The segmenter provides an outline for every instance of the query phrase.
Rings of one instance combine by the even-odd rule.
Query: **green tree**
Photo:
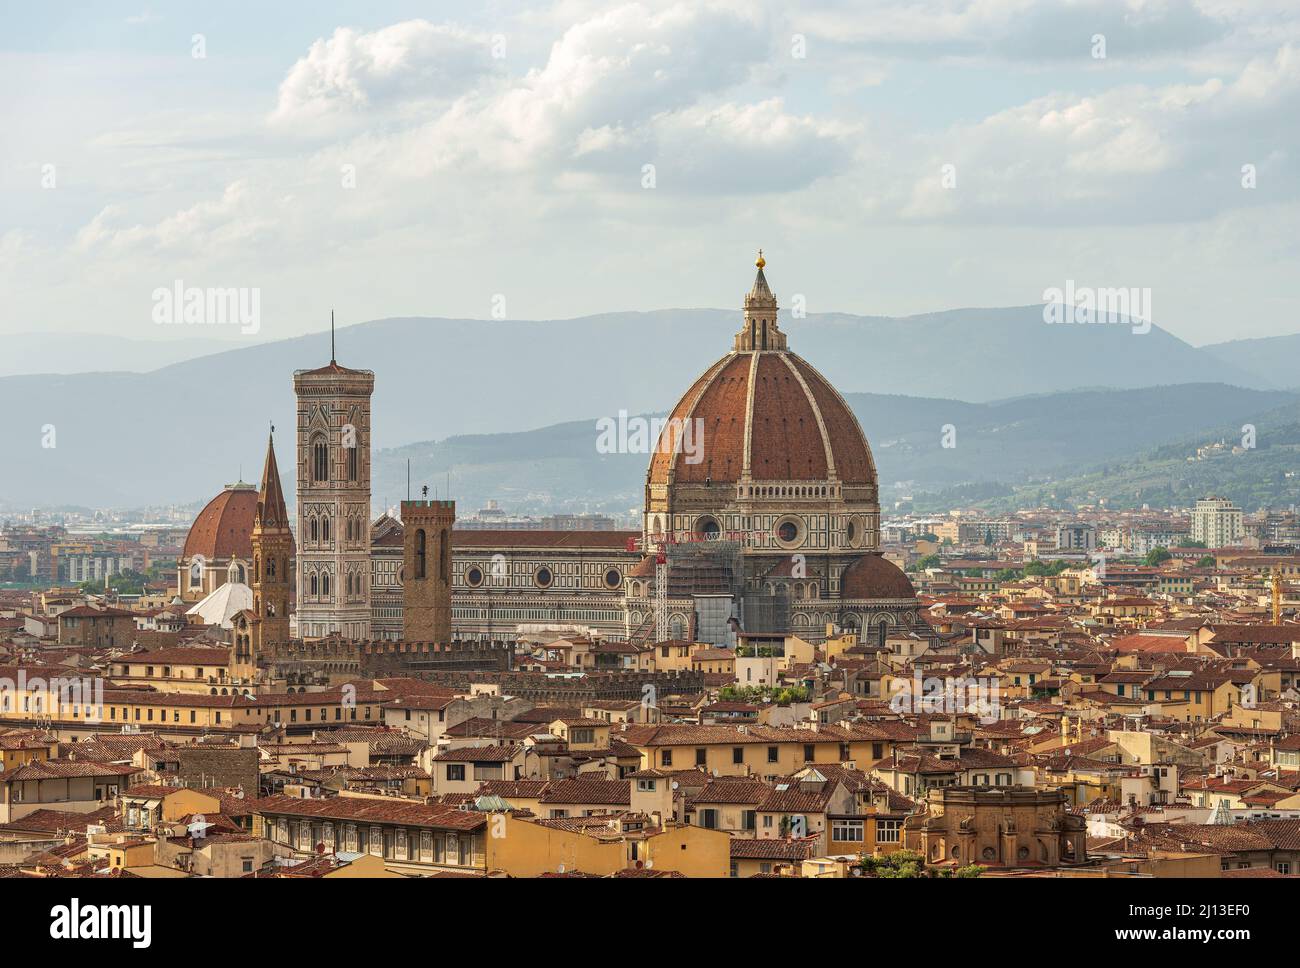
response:
[[[1161,547],[1157,547],[1150,550],[1143,559],[1144,564],[1148,566],[1157,566],[1171,559],[1172,555],[1167,548]]]
[[[1212,568],[1216,566],[1216,559],[1211,555],[1207,555],[1197,560],[1197,567],[1204,568]]]
[[[924,556],[916,562],[916,567],[921,570],[938,567],[941,565],[941,559],[938,554]]]

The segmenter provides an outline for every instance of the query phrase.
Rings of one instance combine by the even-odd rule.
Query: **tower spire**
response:
[[[257,505],[257,522],[263,530],[268,530],[288,527],[288,518],[274,448],[273,436],[274,428],[272,424],[268,440],[268,445]]]
[[[735,352],[748,352],[769,350],[783,351],[787,349],[786,335],[779,331],[777,323],[778,304],[766,280],[764,270],[767,263],[760,247],[755,263],[757,273],[751,289],[744,298],[744,321],[741,331],[736,334],[734,348]]]
[[[336,363],[335,343],[335,325],[334,312],[332,308],[331,313],[331,362],[332,365]]]

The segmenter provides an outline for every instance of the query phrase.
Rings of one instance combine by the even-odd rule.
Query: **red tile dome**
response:
[[[845,600],[906,600],[915,599],[915,590],[905,573],[878,553],[863,555],[854,560],[842,573],[840,581],[840,599]]]
[[[206,505],[191,527],[184,546],[183,556],[189,559],[199,554],[209,561],[233,558],[251,559],[252,554],[251,538],[258,501],[258,489],[251,484],[230,484]]]
[[[676,404],[650,463],[648,484],[755,481],[837,482],[847,485],[877,486],[877,477],[871,452],[857,419],[843,398],[811,364],[789,350],[776,322],[777,307],[761,268],[745,303],[745,321],[734,348],[699,377]],[[692,441],[681,434],[687,420],[704,433],[698,461],[691,463]]]

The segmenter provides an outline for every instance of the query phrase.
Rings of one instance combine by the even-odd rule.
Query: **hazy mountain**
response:
[[[870,441],[886,497],[917,491],[935,491],[961,484],[996,482],[1016,484],[1076,473],[1100,460],[1127,460],[1135,453],[1199,432],[1217,431],[1225,421],[1265,420],[1279,405],[1296,406],[1300,398],[1294,394],[1245,390],[1218,384],[1195,384],[1125,391],[1084,391],[982,404],[875,394],[846,394]],[[458,436],[439,442],[424,442],[379,452],[375,459],[376,497],[387,505],[404,494],[408,458],[415,489],[424,483],[459,500],[462,515],[474,511],[489,497],[515,509],[623,511],[641,504],[647,454],[601,455],[595,450],[598,434],[595,419],[561,424],[526,433]],[[944,426],[952,424],[956,447],[942,447]]]
[[[0,376],[31,374],[71,374],[93,372],[147,372],[170,364],[221,351],[231,345],[220,340],[196,338],[142,340],[83,333],[24,333],[13,335],[0,335]]]
[[[1190,504],[1209,493],[1224,495],[1249,511],[1264,507],[1296,506],[1300,499],[1300,404],[1293,402],[1250,419],[1254,440],[1250,440],[1235,419],[1142,453],[1096,465],[1046,483],[954,488],[919,497],[919,508],[943,508],[965,498],[994,510],[1044,506],[1067,508],[1102,502],[1113,508],[1155,507]]]
[[[257,477],[270,420],[282,428],[281,463],[292,493],[293,369],[315,367],[329,360],[328,333],[217,352],[143,373],[87,373],[57,377],[13,376],[0,378],[0,406],[11,416],[12,442],[0,480],[0,503],[132,504],[203,499],[239,475]],[[339,329],[337,358],[347,365],[375,370],[374,443],[380,448],[469,434],[513,432],[618,413],[665,411],[711,362],[730,349],[740,313],[720,310],[667,310],[648,313],[619,313],[556,321],[485,321],[408,318],[380,320]],[[1256,385],[1258,378],[1156,329],[1141,336],[1122,326],[1048,326],[1036,307],[963,310],[899,319],[830,314],[784,321],[792,347],[845,391],[985,401],[1076,387],[1130,387],[1203,381]],[[903,404],[900,419],[934,421],[938,415]],[[45,426],[54,426],[57,447],[43,447]],[[1114,425],[1093,432],[1114,433]]]
[[[1201,353],[1209,355],[1238,370],[1246,370],[1260,375],[1259,387],[1293,388],[1300,387],[1300,372],[1296,369],[1300,361],[1300,334],[1282,336],[1237,340],[1201,347]]]

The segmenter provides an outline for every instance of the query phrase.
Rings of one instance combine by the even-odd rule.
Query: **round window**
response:
[[[466,583],[471,587],[478,587],[483,584],[484,576],[483,571],[477,566],[471,566],[466,573]]]
[[[539,588],[548,588],[553,582],[553,574],[550,569],[544,566],[538,569],[535,574],[535,582]]]
[[[604,576],[604,580],[607,587],[613,589],[618,588],[622,581],[622,577],[621,572],[617,569],[612,568],[607,570]]]
[[[799,526],[793,521],[787,520],[779,523],[776,529],[776,534],[780,541],[788,544],[796,541],[799,535]]]
[[[857,529],[855,521],[850,520],[847,525],[846,530],[847,541],[852,544],[857,538]]]

